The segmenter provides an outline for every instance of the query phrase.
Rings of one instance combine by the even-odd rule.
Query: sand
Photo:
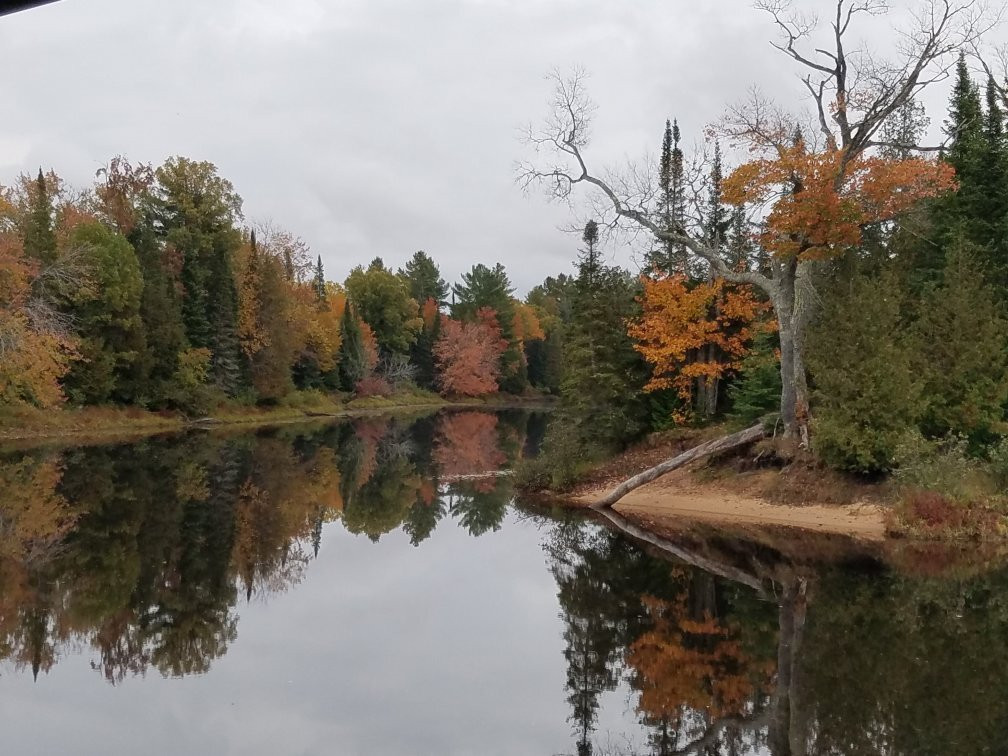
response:
[[[657,520],[694,521],[713,523],[766,526],[783,526],[819,532],[840,534],[866,540],[883,540],[885,536],[884,511],[878,505],[869,503],[845,505],[810,505],[795,506],[770,502],[756,496],[744,495],[708,486],[686,485],[659,480],[630,492],[614,506],[615,510],[629,517]],[[604,491],[595,491],[579,496],[580,503],[589,504],[597,499]]]

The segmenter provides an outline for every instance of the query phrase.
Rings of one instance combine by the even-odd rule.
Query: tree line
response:
[[[504,266],[477,264],[449,289],[432,257],[420,250],[397,272],[376,258],[367,266],[357,265],[342,284],[326,279],[322,262],[298,236],[269,224],[245,224],[240,196],[213,164],[174,156],[157,168],[116,157],[99,172],[92,188],[74,190],[53,172],[21,177],[0,191],[0,402],[51,408],[65,402],[78,406],[113,404],[201,413],[224,401],[267,404],[285,401],[297,392],[314,391],[373,397],[418,388],[455,397],[550,388],[545,367],[557,345],[543,330],[541,310],[517,299]]]

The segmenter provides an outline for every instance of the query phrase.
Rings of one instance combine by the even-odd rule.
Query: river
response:
[[[771,549],[711,534],[686,538],[685,562],[582,515],[516,502],[506,470],[522,457],[536,454],[549,417],[538,413],[461,411],[421,418],[375,417],[246,431],[199,431],[129,443],[0,451],[0,730],[4,754],[718,754],[969,754],[1008,753],[1008,571],[988,565],[944,564],[936,551],[910,549],[900,568],[863,555],[796,560]],[[727,569],[700,569],[688,556],[694,552]]]

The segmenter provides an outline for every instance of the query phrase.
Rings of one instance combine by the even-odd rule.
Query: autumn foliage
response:
[[[439,419],[433,457],[442,476],[476,475],[497,470],[506,462],[507,457],[500,447],[498,435],[498,418],[494,414],[479,412],[459,412],[444,415]],[[478,482],[483,490],[491,490],[496,482],[488,477]]]
[[[763,248],[782,258],[825,259],[862,243],[863,226],[892,219],[924,199],[935,197],[955,188],[955,171],[949,163],[915,158],[896,160],[875,156],[851,157],[848,152],[836,149],[810,153],[800,139],[793,146],[782,149],[773,159],[760,159],[738,166],[723,183],[724,201],[734,205],[774,203],[758,240]]]
[[[627,661],[635,672],[635,686],[640,689],[639,710],[652,719],[677,721],[684,708],[708,712],[716,718],[742,713],[757,687],[769,684],[774,670],[770,664],[755,662],[747,655],[732,629],[710,616],[692,617],[688,609],[687,595],[684,591],[673,602],[645,596],[641,601],[654,626],[631,644]]]
[[[442,320],[441,334],[433,349],[439,372],[438,382],[444,394],[462,396],[480,396],[497,391],[500,374],[500,358],[509,345],[501,335],[501,330],[493,311],[483,307],[479,312],[477,321],[469,323],[447,318]]]
[[[749,287],[726,284],[722,279],[690,287],[682,274],[659,279],[641,278],[644,290],[641,300],[643,311],[641,317],[629,324],[628,333],[635,342],[635,347],[652,366],[653,374],[645,389],[651,391],[673,387],[684,401],[689,400],[696,378],[717,379],[738,368],[758,327],[758,319],[769,307],[757,299]]]

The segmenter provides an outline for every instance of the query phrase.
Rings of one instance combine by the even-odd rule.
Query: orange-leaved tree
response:
[[[61,403],[63,396],[60,382],[76,356],[75,345],[71,334],[51,312],[48,304],[33,297],[33,283],[42,272],[38,263],[27,258],[20,238],[12,231],[0,232],[0,404],[33,404],[45,408]],[[0,207],[6,202],[0,197]]]
[[[494,312],[489,308],[480,308],[476,322],[467,323],[443,317],[440,336],[434,347],[434,355],[438,370],[438,382],[442,392],[448,395],[467,396],[480,396],[497,391],[500,374],[500,358],[509,345],[503,337]]]
[[[635,347],[652,367],[652,378],[645,387],[646,391],[673,388],[683,403],[684,409],[676,414],[675,420],[680,423],[688,418],[698,384],[707,387],[706,395],[716,400],[716,385],[725,374],[737,369],[759,327],[758,319],[770,306],[758,299],[749,286],[728,284],[721,278],[691,286],[683,274],[660,278],[642,277],[641,316],[628,324],[628,334],[635,342]]]

